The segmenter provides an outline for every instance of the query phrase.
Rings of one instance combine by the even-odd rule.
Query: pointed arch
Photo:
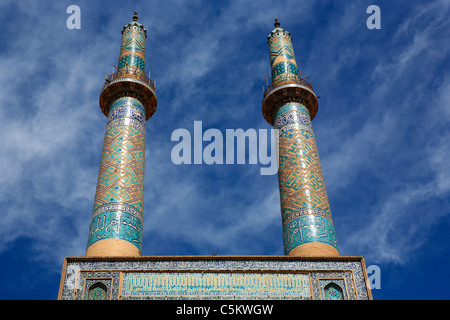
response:
[[[88,298],[90,300],[107,300],[107,296],[108,290],[106,286],[102,283],[100,282],[96,282],[96,283],[92,285],[89,287]]]
[[[331,282],[324,287],[325,299],[328,300],[344,300],[344,294],[342,288],[337,284],[333,282]]]

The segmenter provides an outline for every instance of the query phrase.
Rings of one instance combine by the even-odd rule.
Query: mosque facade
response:
[[[340,255],[312,125],[318,109],[318,99],[308,78],[303,78],[295,58],[291,34],[281,27],[277,19],[268,40],[271,68],[271,83],[265,86],[262,107],[263,117],[277,130],[279,145],[279,163],[278,176],[283,234],[284,256],[141,256],[142,245],[145,157],[145,125],[157,109],[156,86],[146,70],[145,47],[147,31],[134,14],[133,21],[124,26],[117,69],[106,77],[104,86],[100,94],[100,106],[107,119],[104,141],[92,216],[87,243],[86,255],[81,257],[66,257],[64,261],[58,299],[69,300],[226,299],[337,300],[372,300],[364,258]]]

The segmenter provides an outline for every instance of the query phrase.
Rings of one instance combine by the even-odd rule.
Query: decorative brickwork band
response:
[[[336,237],[316,144],[311,121],[317,112],[318,105],[316,96],[308,79],[302,79],[296,62],[290,33],[280,27],[278,20],[276,20],[274,29],[268,37],[272,78],[272,83],[267,84],[264,92],[263,109],[264,118],[279,131],[279,168],[278,172],[283,230],[284,251],[286,255],[301,255],[310,256],[339,255]]]
[[[91,223],[89,233],[86,256],[103,256],[107,255],[126,256],[140,255],[142,244],[144,197],[145,147],[146,122],[156,110],[156,99],[154,83],[145,74],[145,45],[146,31],[142,25],[137,22],[138,18],[136,12],[133,21],[124,27],[122,33],[122,41],[117,72],[106,77],[105,84],[100,95],[100,105],[103,112],[108,118],[107,122]]]

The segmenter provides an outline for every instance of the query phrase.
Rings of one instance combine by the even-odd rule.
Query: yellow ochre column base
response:
[[[141,253],[138,248],[129,242],[124,240],[118,239],[105,239],[94,243],[88,247],[86,253],[86,257],[132,257],[141,256]]]
[[[336,257],[340,255],[337,249],[330,245],[324,243],[314,242],[306,243],[299,246],[291,250],[288,254],[288,256],[303,257]]]

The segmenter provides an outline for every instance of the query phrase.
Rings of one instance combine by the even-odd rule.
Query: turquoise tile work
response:
[[[145,72],[145,61],[136,55],[131,54],[129,55],[128,55],[121,57],[119,61],[118,68],[119,69],[129,66],[137,67],[138,68]]]
[[[286,73],[297,74],[298,70],[296,65],[290,62],[283,62],[276,64],[272,69],[272,78],[274,79],[280,75],[281,74]]]
[[[189,272],[191,273],[175,272],[133,273],[124,273],[122,296],[124,298],[151,298],[172,296],[173,297],[184,297],[249,298],[263,296],[272,298],[311,299],[311,291],[308,274],[304,273],[284,274],[286,273],[254,273],[248,272],[244,273],[216,272]]]
[[[194,256],[172,257],[158,257],[93,259],[82,257],[66,258],[64,265],[59,299],[68,300],[89,299],[91,292],[100,298],[131,300],[176,299],[207,299],[314,300],[336,299],[351,300],[367,300],[372,298],[365,271],[363,257],[338,257],[331,259],[311,259],[280,256],[254,256],[250,257],[238,256]]]

